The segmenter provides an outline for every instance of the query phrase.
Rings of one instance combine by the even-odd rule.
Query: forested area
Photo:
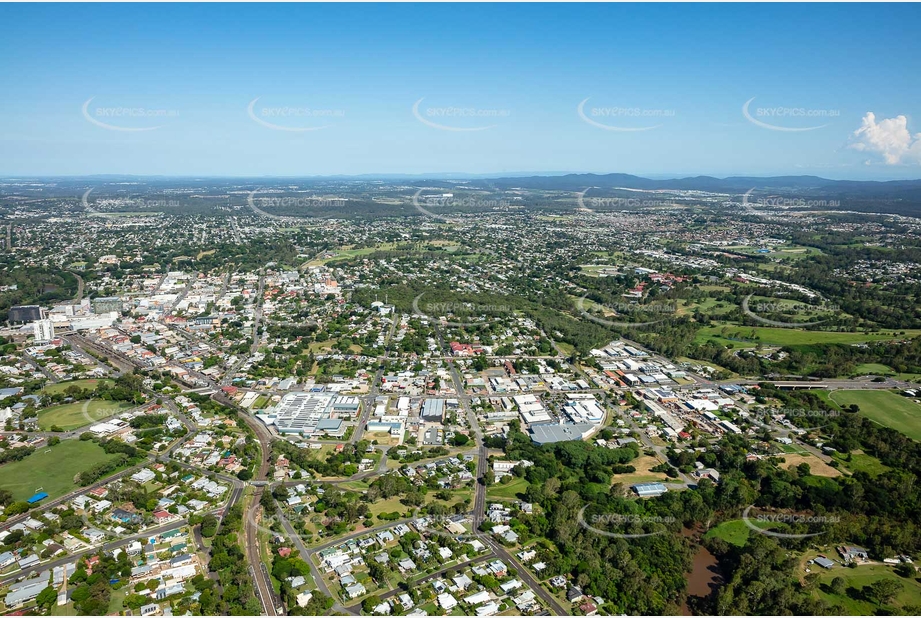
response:
[[[57,269],[33,266],[24,266],[17,262],[13,254],[0,255],[0,284],[7,286],[16,286],[15,290],[8,290],[0,293],[0,315],[5,317],[8,309],[13,305],[33,304],[46,305],[73,298],[77,292],[78,282],[73,273]]]
[[[530,482],[525,499],[539,506],[534,515],[518,514],[511,524],[516,531],[553,549],[543,556],[551,574],[568,574],[587,592],[610,601],[609,613],[676,613],[685,597],[686,577],[695,548],[693,539],[720,522],[739,519],[749,506],[775,513],[805,513],[818,516],[817,521],[780,524],[779,531],[800,534],[821,533],[816,537],[782,540],[754,533],[742,549],[715,537],[706,539],[706,545],[719,559],[726,581],[715,597],[702,601],[705,611],[722,614],[836,614],[836,609],[818,601],[796,576],[792,558],[813,545],[855,544],[868,548],[875,559],[921,550],[921,490],[915,481],[919,465],[917,444],[851,413],[843,413],[832,421],[841,424],[833,443],[840,450],[863,448],[894,468],[873,477],[864,472],[833,478],[813,475],[806,464],[785,470],[782,456],[752,459],[749,454],[759,449],[757,440],[730,434],[703,451],[669,451],[675,465],[684,465],[684,455],[720,471],[721,479],[717,485],[703,478],[693,490],[669,492],[657,498],[636,500],[618,483],[611,485],[612,469],[637,457],[634,448],[604,449],[577,441],[536,447],[526,435],[514,431],[504,446],[508,458],[533,460],[534,466],[512,470]],[[655,534],[640,538],[610,538],[579,523],[613,515],[631,523],[609,527],[610,532]],[[807,392],[795,391],[786,405],[816,405]]]
[[[209,570],[218,574],[220,585],[219,591],[211,588],[204,591],[200,598],[202,615],[260,615],[262,611],[261,605],[257,597],[245,558],[242,546],[243,522],[243,505],[237,504],[224,515],[219,530],[212,540],[209,566]]]

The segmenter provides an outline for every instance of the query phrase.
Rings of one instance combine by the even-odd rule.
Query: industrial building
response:
[[[597,425],[590,423],[577,423],[561,424],[548,423],[544,424],[531,425],[529,429],[530,436],[533,441],[538,444],[546,444],[564,441],[583,440],[595,429]]]
[[[322,421],[336,417],[357,415],[360,408],[360,402],[357,397],[343,396],[330,393],[304,392],[286,394],[274,409],[274,422],[280,434],[298,434],[309,436],[317,433],[336,432],[340,426],[333,427],[331,423],[320,423]]]
[[[22,324],[43,319],[43,313],[41,309],[38,305],[21,305],[10,307],[7,320],[11,323],[18,324]]]
[[[421,416],[423,421],[428,422],[442,422],[444,418],[445,408],[445,399],[428,399],[423,402],[421,409]]]
[[[632,486],[631,489],[640,497],[657,497],[667,492],[667,487],[661,483],[649,482],[651,483],[640,483]]]

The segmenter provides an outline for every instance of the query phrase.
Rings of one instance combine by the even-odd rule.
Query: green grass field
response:
[[[529,485],[528,481],[523,478],[517,478],[513,477],[511,481],[506,484],[498,483],[487,488],[487,498],[500,499],[506,499],[510,500],[519,499],[518,493],[523,494]]]
[[[877,363],[865,363],[856,366],[853,375],[894,375],[895,373],[893,369],[885,365]]]
[[[732,545],[740,547],[744,546],[753,531],[747,526],[743,520],[739,519],[724,522],[709,530],[704,536],[706,538],[720,538]],[[767,529],[776,525],[775,523],[767,521],[763,521],[752,518],[750,520],[756,527]]]
[[[852,451],[850,454],[851,460],[847,462],[847,456],[839,452],[833,454],[833,457],[839,461],[846,468],[852,472],[862,471],[872,476],[876,476],[889,470],[890,468],[881,463],[877,458],[859,451]]]
[[[15,500],[24,500],[32,496],[40,486],[52,499],[79,488],[73,482],[75,476],[99,463],[112,459],[115,455],[108,455],[93,441],[66,440],[53,447],[37,449],[33,454],[20,461],[0,466],[0,487],[11,491]]]
[[[114,381],[106,379],[81,379],[79,380],[75,380],[46,385],[43,389],[45,393],[51,394],[62,393],[70,386],[75,386],[82,389],[91,390],[95,390],[101,383],[105,383],[111,385]]]
[[[921,441],[921,407],[909,399],[888,391],[880,390],[840,390],[831,393],[830,398],[840,406],[858,405],[862,415],[885,426],[896,430],[917,441]]]
[[[715,298],[707,298],[700,301],[689,301],[685,299],[679,299],[677,315],[686,315],[699,311],[703,314],[710,316],[718,316],[730,312],[736,308],[736,304],[720,301]]]
[[[894,573],[891,567],[884,565],[862,565],[854,569],[838,567],[827,570],[819,568],[819,588],[816,593],[821,599],[832,605],[840,605],[848,615],[887,615],[879,612],[877,602],[856,598],[852,598],[846,592],[840,595],[832,594],[827,586],[836,577],[842,577],[846,583],[846,591],[853,589],[859,590],[879,580],[886,579],[894,579],[902,583],[904,587],[902,591],[890,605],[894,607],[902,607],[921,604],[921,584],[915,579],[909,579],[900,577]]]
[[[705,327],[698,330],[694,342],[700,344],[714,339],[724,345],[731,345],[736,348],[754,348],[758,344],[784,346],[809,345],[820,343],[829,343],[848,344],[918,337],[921,332],[916,330],[907,331],[904,336],[894,336],[892,332],[867,334],[863,333],[812,331],[785,328],[726,325]]]
[[[39,427],[43,430],[48,430],[54,425],[65,431],[69,431],[96,422],[136,406],[125,402],[116,402],[97,399],[60,405],[45,409],[39,412]]]

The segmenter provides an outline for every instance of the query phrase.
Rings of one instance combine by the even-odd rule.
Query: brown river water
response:
[[[706,597],[713,593],[722,581],[721,575],[718,568],[718,562],[715,556],[703,546],[699,544],[697,552],[694,556],[692,564],[692,569],[687,578],[688,585],[687,590],[688,596]],[[681,614],[687,616],[694,615],[686,599],[681,608]],[[687,530],[683,532],[685,536],[695,536],[693,531]]]

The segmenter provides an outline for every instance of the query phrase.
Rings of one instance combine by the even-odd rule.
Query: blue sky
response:
[[[7,5],[0,6],[4,35],[0,40],[0,175],[84,174],[197,175],[317,175],[374,173],[621,172],[645,175],[743,175],[813,174],[835,178],[921,178],[921,8],[917,5],[478,5],[474,4],[328,5]]]

